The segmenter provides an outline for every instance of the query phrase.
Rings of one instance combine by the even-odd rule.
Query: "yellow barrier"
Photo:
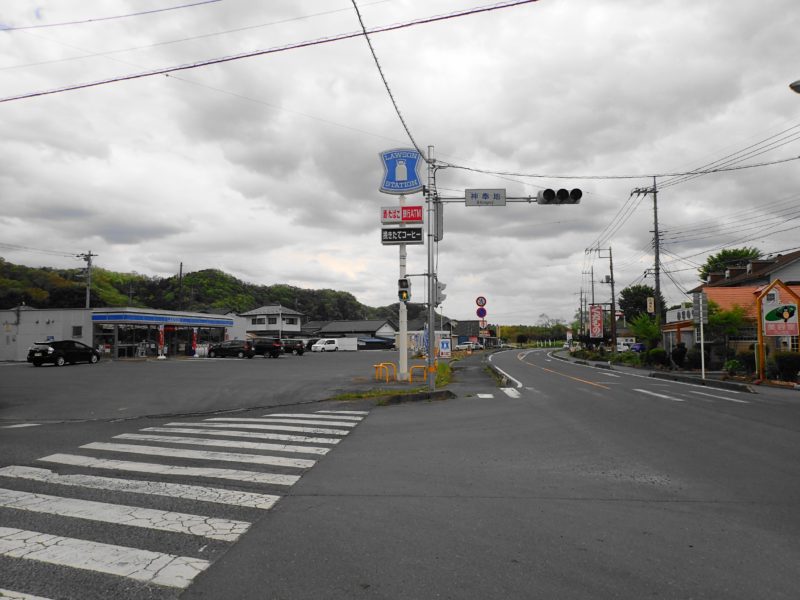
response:
[[[423,381],[426,377],[427,365],[412,365],[409,370],[409,382],[413,384],[413,375],[415,370],[421,370]]]
[[[378,380],[384,377],[385,372],[385,380],[387,383],[390,381],[389,366],[392,370],[392,381],[397,379],[396,367],[394,363],[389,362],[385,362],[373,365],[375,369],[375,379]]]

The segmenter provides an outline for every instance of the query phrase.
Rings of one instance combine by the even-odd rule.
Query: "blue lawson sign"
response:
[[[384,176],[379,191],[389,194],[409,194],[421,191],[423,187],[418,171],[420,165],[423,160],[419,152],[413,149],[393,149],[378,153],[384,168]]]

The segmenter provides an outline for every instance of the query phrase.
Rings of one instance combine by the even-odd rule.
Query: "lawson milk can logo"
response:
[[[384,167],[384,176],[379,190],[384,193],[393,194],[408,194],[421,191],[423,186],[418,172],[422,159],[420,153],[413,149],[393,149],[378,153]]]

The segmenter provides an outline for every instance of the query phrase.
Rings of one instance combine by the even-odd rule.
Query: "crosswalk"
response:
[[[312,413],[273,413],[251,418],[218,417],[195,421],[178,421],[116,435],[109,440],[85,443],[73,453],[56,453],[39,458],[34,465],[11,465],[0,468],[0,599],[29,599],[106,597],[127,598],[175,598],[228,547],[246,533],[261,512],[272,509],[286,491],[348,435],[368,415],[368,411],[322,410]],[[114,591],[106,594],[71,588],[69,582],[85,582],[87,576]],[[31,570],[43,577],[15,577],[15,571]]]

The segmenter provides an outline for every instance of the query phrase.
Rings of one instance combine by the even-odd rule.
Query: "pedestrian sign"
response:
[[[414,149],[393,149],[378,153],[384,167],[384,175],[379,190],[384,193],[401,195],[415,193],[421,191],[423,187],[419,173],[419,167],[423,159],[419,152]]]

